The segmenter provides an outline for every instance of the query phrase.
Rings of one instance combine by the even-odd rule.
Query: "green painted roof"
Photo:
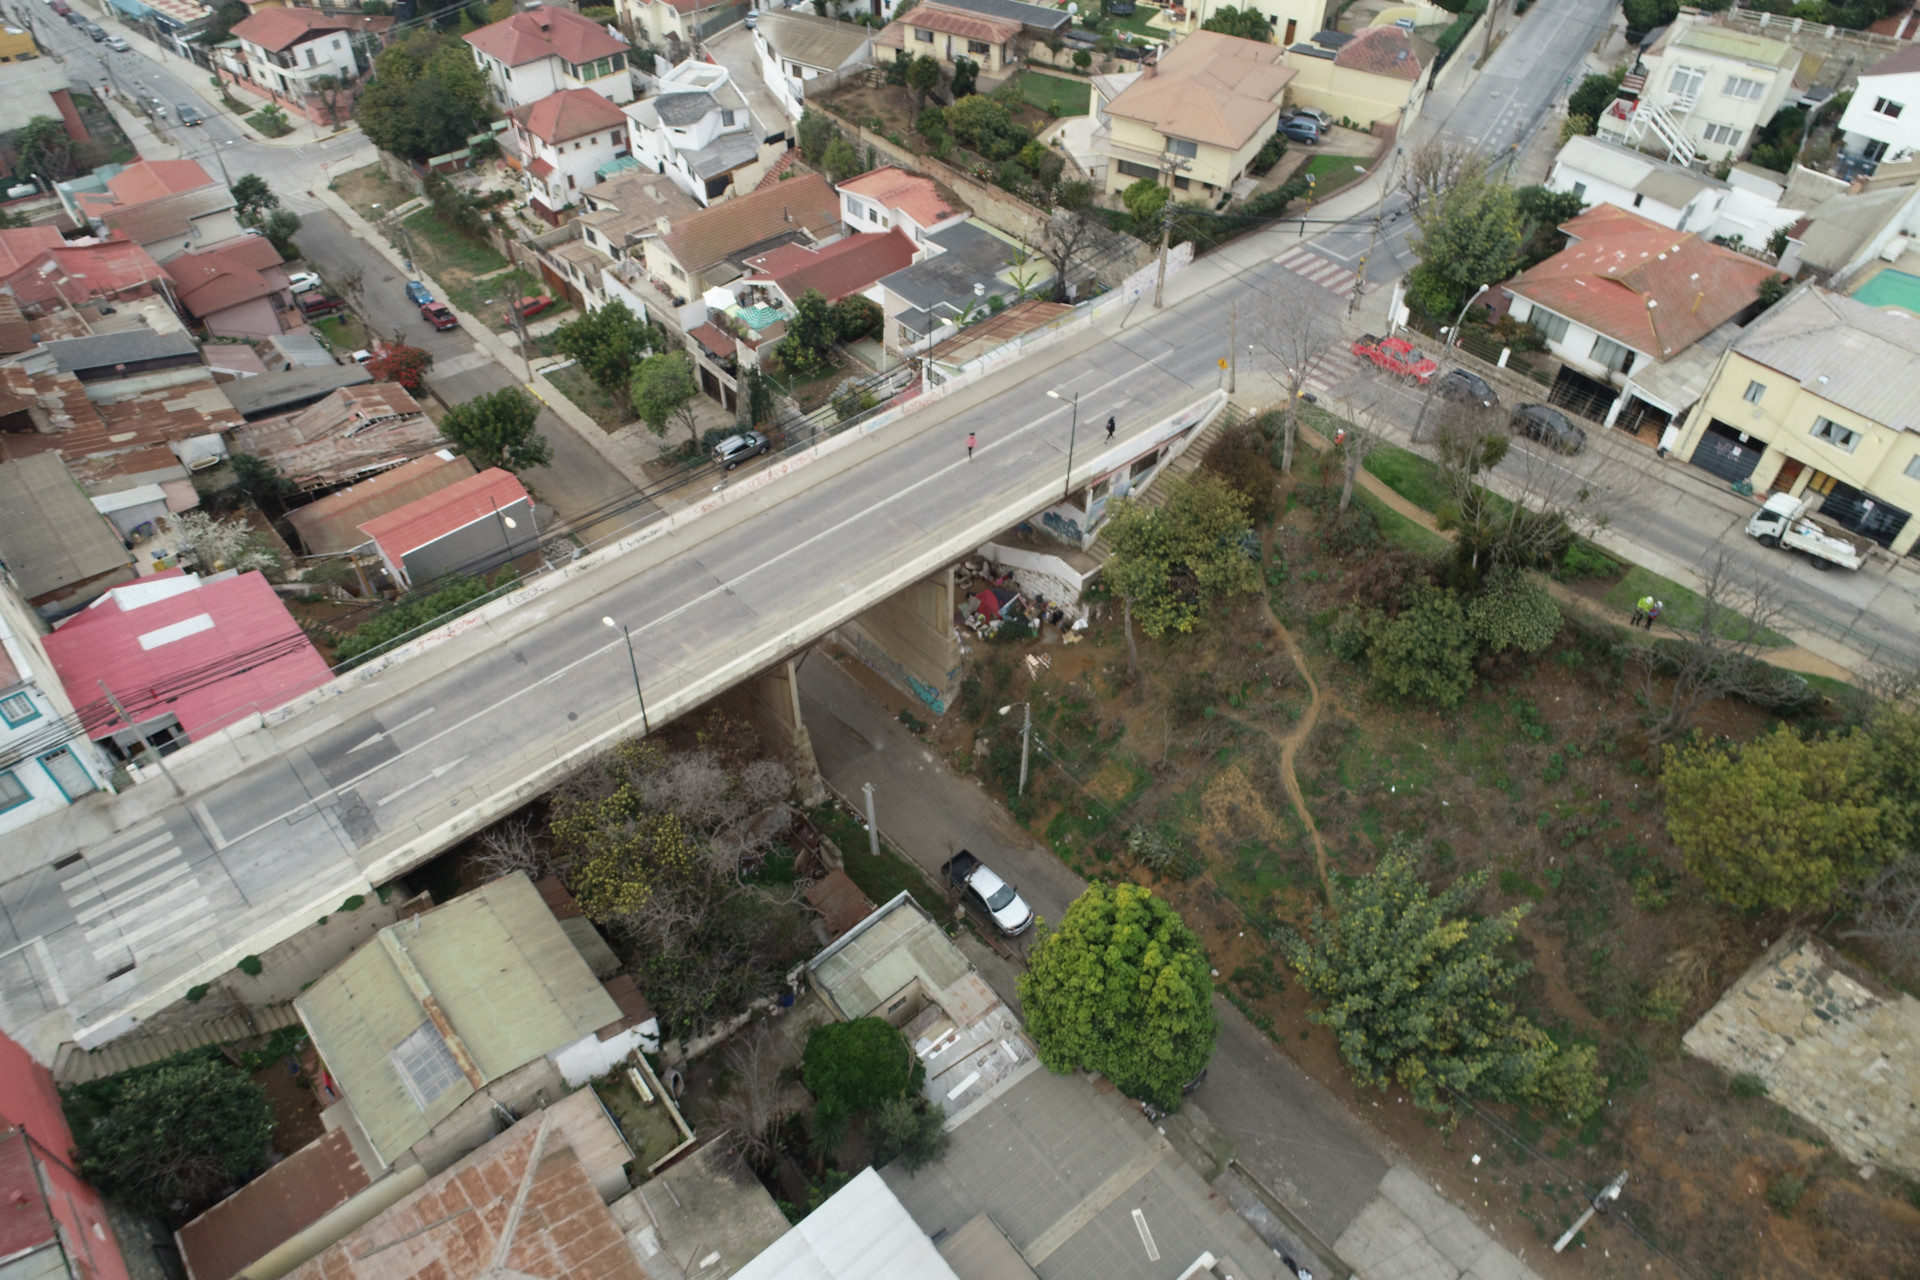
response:
[[[1724,28],[1695,26],[1685,30],[1674,43],[1680,46],[1760,64],[1781,67],[1795,65],[1800,55],[1792,46],[1782,42]]]
[[[517,873],[386,929],[298,998],[295,1006],[372,1144],[390,1163],[475,1091],[444,1049],[394,952],[413,966],[487,1083],[618,1020],[620,1013],[528,879]],[[411,1090],[395,1055],[404,1044],[418,1067]]]

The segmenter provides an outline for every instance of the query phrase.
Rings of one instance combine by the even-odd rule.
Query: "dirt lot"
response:
[[[1883,1171],[1865,1181],[1802,1123],[1680,1051],[1679,1035],[1790,921],[1778,915],[1739,915],[1711,901],[1689,880],[1664,828],[1657,773],[1610,627],[1573,621],[1540,660],[1485,667],[1465,705],[1446,715],[1377,702],[1326,645],[1330,626],[1384,557],[1384,543],[1332,553],[1302,477],[1284,483],[1281,514],[1267,536],[1268,601],[1240,608],[1197,635],[1142,643],[1140,684],[1127,686],[1125,644],[1112,617],[1095,623],[1086,645],[984,643],[970,657],[960,707],[928,732],[955,767],[974,770],[1066,862],[1084,874],[1152,880],[1124,851],[1123,832],[1150,823],[1193,855],[1196,874],[1156,885],[1206,937],[1226,994],[1290,1056],[1383,1131],[1453,1196],[1492,1221],[1504,1241],[1549,1243],[1583,1206],[1580,1196],[1631,1170],[1621,1209],[1564,1259],[1529,1246],[1526,1259],[1545,1275],[1913,1276],[1920,1253],[1920,1190]],[[1483,871],[1482,912],[1529,905],[1519,947],[1533,967],[1518,1001],[1524,1013],[1557,1033],[1597,1044],[1610,1085],[1607,1105],[1579,1132],[1499,1107],[1466,1116],[1452,1132],[1387,1092],[1363,1094],[1349,1086],[1330,1034],[1305,1022],[1307,1003],[1269,939],[1279,926],[1303,924],[1330,876],[1366,872],[1387,840],[1401,831],[1425,838],[1427,879],[1436,886]],[[1019,763],[1017,729],[991,708],[1030,696],[1047,753],[1024,801],[1011,799]],[[1764,712],[1741,704],[1709,707],[1700,732],[1746,738],[1770,723]],[[1045,651],[1052,669],[1032,681],[1021,659]]]

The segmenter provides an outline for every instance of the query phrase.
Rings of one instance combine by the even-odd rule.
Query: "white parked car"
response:
[[[320,277],[316,274],[311,272],[295,272],[289,278],[289,282],[292,292],[296,294],[304,293],[319,288],[322,282]]]

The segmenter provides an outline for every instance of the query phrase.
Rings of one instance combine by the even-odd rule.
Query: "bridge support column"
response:
[[[961,652],[953,621],[955,610],[955,569],[951,566],[894,594],[842,626],[834,635],[895,686],[911,693],[934,714],[944,714],[957,696],[961,673]]]
[[[769,754],[786,762],[792,770],[800,802],[810,806],[824,802],[826,797],[809,732],[802,718],[798,686],[798,658],[790,658],[732,688],[719,700],[727,710],[743,717],[752,725]]]

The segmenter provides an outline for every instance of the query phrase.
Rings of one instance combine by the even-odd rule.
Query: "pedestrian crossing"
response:
[[[60,883],[85,938],[96,958],[103,961],[125,958],[127,952],[143,950],[186,921],[207,915],[210,901],[186,859],[177,837],[169,830],[163,830],[63,878]]]
[[[1274,259],[1276,264],[1328,290],[1341,298],[1351,298],[1356,284],[1356,273],[1301,245],[1296,245]]]
[[[1325,397],[1333,393],[1336,389],[1367,369],[1361,359],[1353,354],[1350,346],[1343,342],[1329,346],[1314,356],[1308,366],[1308,373],[1304,383],[1304,390],[1316,396]]]

